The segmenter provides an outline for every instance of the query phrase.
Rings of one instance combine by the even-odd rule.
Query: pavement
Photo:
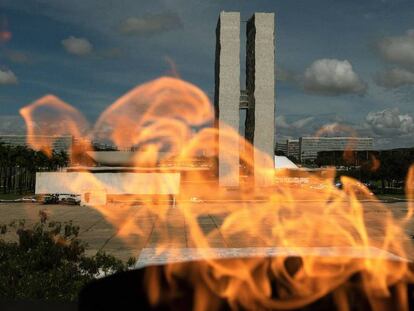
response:
[[[161,244],[167,249],[178,250],[184,256],[198,256],[196,247],[189,237],[189,229],[188,220],[181,214],[179,209],[169,207],[165,205],[158,205],[153,208],[164,209],[167,221],[161,222],[157,216],[150,214],[138,205],[132,207],[120,204],[109,204],[100,210],[89,207],[82,207],[74,205],[44,205],[37,203],[0,203],[0,224],[7,224],[15,220],[25,219],[27,226],[39,221],[39,212],[42,210],[46,212],[50,221],[71,221],[80,228],[79,238],[88,244],[86,251],[87,255],[92,255],[99,251],[103,251],[124,260],[134,256],[142,265],[149,261],[154,260],[154,249]],[[256,248],[261,248],[270,246],[260,239],[248,240],[244,234],[234,234],[225,238],[222,232],[221,225],[225,216],[215,213],[210,215],[208,212],[197,218],[198,224],[204,233],[214,232],[208,235],[208,244],[218,252],[243,254],[243,248],[251,253]],[[365,218],[370,227],[370,233],[380,235],[382,230],[375,221],[369,221],[383,216],[384,210],[377,209],[374,202],[364,201]],[[383,203],[392,212],[397,219],[405,216],[407,211],[407,202],[400,200]],[[217,211],[217,207],[224,206],[224,202],[199,203],[206,212],[211,208]],[[133,229],[128,231],[127,234],[112,224],[115,222],[131,228],[139,228],[139,231]],[[405,229],[408,237],[414,236],[414,220]],[[305,210],[310,210],[317,201],[301,202]],[[265,235],[269,227],[269,223],[263,222],[258,230]],[[7,240],[15,240],[16,236],[12,234],[6,234],[3,238]],[[414,259],[414,255],[409,255],[410,259]],[[261,207],[258,202],[256,208]]]

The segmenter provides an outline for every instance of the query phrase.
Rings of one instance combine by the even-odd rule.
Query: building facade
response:
[[[246,28],[246,88],[249,99],[249,108],[247,112],[245,127],[246,131],[245,135],[247,140],[251,142],[254,146],[254,167],[274,167],[274,162],[268,162],[268,159],[263,153],[273,159],[273,155],[275,144],[275,34],[274,13],[256,13],[248,20]],[[254,174],[255,184],[260,186],[270,184],[272,180],[266,180],[262,174]]]
[[[347,150],[358,151],[368,151],[373,150],[373,138],[365,137],[300,137],[299,140],[299,148],[300,162],[303,163],[315,161],[319,152],[324,151],[343,151]]]
[[[294,157],[298,162],[300,158],[299,153],[300,155],[299,139],[289,139],[285,140],[276,142],[275,154],[278,155],[278,154],[282,154],[288,157]]]
[[[274,167],[273,158],[275,143],[275,65],[274,13],[256,13],[248,20],[246,28],[246,91],[240,91],[240,12],[221,12],[217,26],[216,33],[215,89],[214,103],[217,123],[216,124],[219,130],[218,147],[218,173],[220,186],[239,187],[240,175],[239,169],[241,142],[233,142],[232,153],[229,157],[229,146],[222,144],[226,137],[226,127],[229,126],[239,132],[240,124],[240,109],[246,109],[245,128],[244,135],[247,141],[253,144],[258,151],[251,155],[254,159],[254,167]],[[262,180],[263,176],[253,173],[256,185],[265,185],[268,181]],[[267,157],[262,155],[267,153]]]
[[[275,150],[275,155],[287,155],[287,141],[285,140],[279,140],[281,141],[276,141]]]
[[[286,145],[287,143],[287,156],[290,157],[294,157],[298,162],[300,158],[300,152],[299,139],[288,139]]]
[[[240,12],[221,12],[218,21],[216,31],[215,79],[215,88],[214,103],[216,119],[216,126],[219,130],[218,141],[218,177],[222,186],[238,186],[239,178],[239,165],[227,162],[239,159],[240,147],[240,142],[233,142],[234,146],[230,146],[226,143],[226,126],[231,127],[238,132],[239,128],[240,86]],[[228,149],[232,148],[232,157],[228,157]]]

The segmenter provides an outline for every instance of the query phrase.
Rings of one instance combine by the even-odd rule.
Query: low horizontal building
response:
[[[299,160],[299,139],[289,139],[285,140],[276,142],[276,153],[278,154],[282,154],[288,157],[292,157],[298,160]]]
[[[277,155],[284,154],[282,155],[287,155],[287,140],[282,140],[284,141],[276,141],[275,148],[275,154]]]
[[[94,161],[94,166],[78,166],[68,167],[65,171],[55,172],[36,172],[36,186],[35,191],[36,195],[59,194],[67,194],[81,196],[81,205],[96,204],[106,204],[107,200],[113,200],[137,198],[141,199],[145,196],[166,196],[175,203],[175,195],[178,195],[183,184],[194,175],[202,173],[208,174],[210,170],[209,163],[196,159],[188,163],[184,161],[164,160],[161,164],[150,165],[136,159],[141,157],[145,159],[146,152],[120,151],[89,151],[85,153]],[[196,188],[200,186],[196,183],[192,186]],[[187,182],[186,187],[192,187]]]
[[[303,163],[315,161],[318,155],[318,152],[325,151],[343,151],[347,150],[358,151],[368,151],[373,150],[373,138],[365,137],[299,137],[299,154],[301,163]]]
[[[287,142],[287,155],[288,157],[292,157],[298,160],[299,160],[300,156],[300,154],[299,156],[300,150],[299,139],[288,139]]]

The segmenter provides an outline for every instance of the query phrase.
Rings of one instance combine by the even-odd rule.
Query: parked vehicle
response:
[[[79,195],[71,194],[60,194],[59,197],[59,203],[73,205],[79,205],[81,200]]]
[[[62,204],[75,205],[79,205],[81,200],[80,201],[80,196],[75,194],[50,194],[45,196],[43,200],[43,204]]]
[[[58,204],[59,202],[59,198],[58,194],[49,194],[51,195],[46,195],[43,200],[43,204]]]

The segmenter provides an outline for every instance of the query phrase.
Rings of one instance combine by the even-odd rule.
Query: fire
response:
[[[6,43],[11,40],[12,36],[12,32],[9,31],[8,22],[7,18],[3,16],[0,16],[0,44],[2,43]]]
[[[80,139],[107,139],[121,149],[128,148],[135,150],[134,165],[140,167],[179,167],[200,157],[210,166],[210,170],[195,170],[183,175],[189,182],[182,185],[174,208],[157,205],[157,196],[150,200],[140,195],[142,207],[137,212],[132,203],[119,206],[94,206],[116,227],[127,243],[132,243],[130,237],[144,235],[149,229],[147,224],[137,224],[134,220],[138,212],[157,219],[157,252],[161,254],[180,242],[173,232],[178,216],[184,219],[189,231],[187,244],[204,251],[205,257],[199,265],[179,264],[168,264],[162,269],[148,269],[145,280],[148,288],[149,301],[156,305],[179,293],[182,280],[186,281],[194,292],[193,309],[200,311],[218,308],[217,296],[234,309],[293,309],[306,306],[331,293],[339,310],[349,310],[352,302],[350,290],[361,292],[370,308],[380,310],[391,309],[396,305],[402,310],[408,310],[407,285],[414,281],[407,258],[412,254],[411,243],[404,230],[413,213],[414,186],[414,167],[407,176],[407,215],[399,219],[378,200],[372,197],[366,188],[361,189],[360,183],[350,178],[342,178],[343,189],[339,190],[333,186],[334,171],[323,177],[308,173],[309,184],[319,185],[318,189],[304,185],[300,186],[277,182],[271,187],[256,189],[251,178],[243,179],[237,192],[218,187],[216,177],[211,174],[216,164],[218,131],[214,126],[214,114],[209,99],[198,87],[179,79],[165,77],[141,85],[124,95],[102,113],[92,130],[86,132],[87,122],[77,110],[53,96],[46,96],[20,111],[27,123],[30,145],[49,154],[52,146],[44,146],[44,142],[30,140],[33,135],[50,133],[63,134],[69,133]],[[234,165],[232,148],[242,142],[245,146],[240,157],[246,171],[280,180],[291,175],[290,171],[276,171],[266,166],[253,168],[253,155],[259,155],[269,162],[269,156],[257,150],[230,128],[225,128],[221,141],[228,150],[228,166]],[[208,250],[213,250],[219,238],[236,247],[258,247],[256,257],[217,260]],[[72,189],[81,191],[87,183],[91,190],[105,187],[91,172],[71,181]],[[223,221],[208,232],[204,232],[199,219],[206,215],[215,216]],[[131,190],[140,185],[132,177],[124,187]],[[149,183],[157,191],[169,185],[168,179],[165,184]],[[270,257],[265,255],[269,249],[276,250],[277,255]],[[364,205],[364,200],[371,200],[368,207]],[[167,293],[164,286],[160,285],[167,281]]]
[[[28,144],[34,149],[43,151],[46,155],[50,156],[53,148],[53,141],[49,140],[47,136],[54,136],[57,138],[64,135],[71,135],[76,138],[82,138],[88,127],[88,123],[80,112],[68,104],[53,95],[46,95],[29,105],[21,109],[20,113],[25,121],[27,129]]]
[[[11,32],[7,31],[0,31],[0,42],[8,42],[10,40],[12,36]]]

